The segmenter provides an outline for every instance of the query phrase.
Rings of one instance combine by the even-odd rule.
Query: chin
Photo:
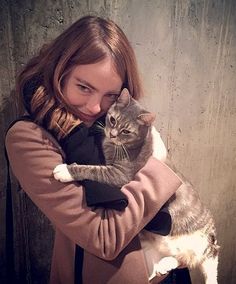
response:
[[[90,122],[86,121],[83,121],[83,122],[87,127],[91,127],[94,123],[95,121]]]

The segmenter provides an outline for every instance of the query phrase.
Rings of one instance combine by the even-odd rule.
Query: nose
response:
[[[110,138],[116,138],[118,134],[118,131],[116,129],[112,129],[110,132]]]
[[[101,110],[101,98],[98,96],[92,96],[88,102],[87,101],[86,108],[91,115],[95,115],[99,113]]]

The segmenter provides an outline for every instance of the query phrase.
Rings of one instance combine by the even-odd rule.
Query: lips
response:
[[[97,117],[89,115],[79,112],[81,113],[79,115],[82,120],[90,120],[88,121],[93,120]]]

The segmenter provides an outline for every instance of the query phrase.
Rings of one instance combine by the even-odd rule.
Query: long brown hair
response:
[[[112,56],[117,73],[123,81],[123,87],[128,88],[132,96],[137,100],[142,94],[141,85],[138,73],[134,52],[128,40],[123,32],[113,21],[94,16],[86,16],[77,21],[73,24],[54,40],[50,44],[43,46],[38,55],[31,59],[18,77],[17,87],[17,91],[20,96],[24,96],[25,86],[33,80],[40,78],[40,85],[33,93],[28,110],[33,118],[38,124],[42,125],[52,132],[57,138],[61,138],[70,132],[72,128],[80,123],[78,117],[76,117],[74,109],[68,104],[61,90],[64,80],[75,65],[89,64],[98,62],[108,56]]]

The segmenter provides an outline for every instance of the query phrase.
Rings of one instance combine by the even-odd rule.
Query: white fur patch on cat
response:
[[[217,272],[218,262],[218,258],[211,258],[209,259],[205,259],[201,265],[201,269],[204,275],[205,279],[205,284],[217,284]]]
[[[167,157],[167,150],[162,139],[161,138],[160,134],[156,129],[154,126],[152,126],[151,131],[151,133],[153,141],[153,156],[157,159],[163,162],[165,162],[165,161]]]
[[[158,275],[159,276],[167,274],[167,273],[176,268],[179,266],[178,260],[174,257],[172,256],[168,256],[170,257],[165,257],[161,259],[158,263],[155,263],[153,267],[153,271],[150,277],[149,276],[149,281],[151,280]]]
[[[69,182],[74,180],[74,179],[71,175],[69,171],[68,172],[67,164],[60,164],[58,165],[54,168],[53,173],[55,179],[61,182]]]
[[[217,284],[217,270],[218,258],[206,260],[201,264],[203,255],[208,243],[207,236],[201,230],[194,232],[190,235],[170,236],[163,236],[156,234],[156,235],[143,229],[140,234],[140,239],[146,261],[149,274],[149,281],[158,275],[166,274],[171,270],[181,265],[185,265],[191,268],[192,267],[199,265],[206,279],[206,283]],[[210,278],[211,283],[209,280],[209,275],[211,275]]]

